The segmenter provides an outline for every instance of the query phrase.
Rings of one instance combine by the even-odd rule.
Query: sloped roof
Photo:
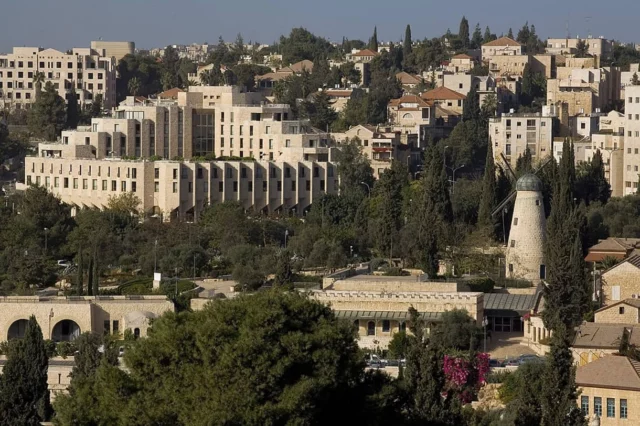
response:
[[[505,36],[484,44],[481,46],[520,46],[522,45],[518,42],[510,38]]]
[[[171,99],[177,99],[178,95],[178,93],[184,92],[185,91],[179,88],[173,88],[168,90],[167,90],[159,94],[158,93],[158,98]]]
[[[396,74],[396,78],[400,81],[402,85],[420,84],[421,80],[421,79],[406,72],[403,71]]]
[[[611,237],[601,241],[589,248],[589,252],[584,260],[591,262],[596,261],[601,261],[607,257],[613,257],[622,260],[627,254],[631,250],[637,247],[640,243],[640,239],[634,238],[621,238]]]
[[[297,73],[301,73],[301,72],[306,69],[309,73],[313,71],[314,64],[312,61],[308,60],[303,60],[291,65],[288,67],[292,72]]]
[[[484,295],[484,310],[511,310],[524,313],[532,310],[535,306],[537,296],[534,294],[517,294],[495,293],[489,293]]]
[[[452,59],[467,59],[471,60],[474,59],[470,56],[466,54],[460,54],[453,56]]]
[[[621,304],[623,304],[631,306],[635,308],[640,308],[640,299],[638,299],[628,298],[609,305],[603,307],[595,311],[596,312],[601,312],[612,308],[617,306]]]
[[[627,357],[610,355],[601,358],[578,368],[576,372],[576,385],[584,387],[592,387],[633,390],[640,391],[640,362],[632,360]]]
[[[435,114],[436,118],[447,117],[457,116],[461,116],[462,114],[461,113],[452,111],[448,109],[444,108],[439,105],[436,105],[436,112]]]
[[[379,54],[369,49],[363,49],[356,53],[351,56],[356,56],[361,57],[359,56],[365,57],[372,56],[376,56]]]
[[[626,328],[633,328],[633,325],[598,323],[584,323],[579,328],[574,339],[572,346],[577,347],[608,349],[618,349],[625,329]]]
[[[459,93],[443,86],[442,86],[435,89],[422,93],[421,98],[428,100],[447,100],[451,99],[458,100],[462,100],[466,99],[466,96]]]
[[[389,102],[389,106],[398,106],[404,103],[415,103],[421,107],[428,107],[432,105],[424,99],[416,95],[405,95],[400,98],[396,99],[391,99]]]
[[[268,80],[277,81],[283,80],[292,75],[293,75],[293,72],[287,72],[280,70],[277,72],[273,72],[258,76],[255,77],[256,81],[264,80]]]

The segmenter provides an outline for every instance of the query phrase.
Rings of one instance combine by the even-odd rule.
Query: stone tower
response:
[[[544,258],[544,253],[546,238],[546,221],[542,191],[542,183],[538,177],[530,173],[521,177],[516,184],[516,196],[506,255],[506,274],[507,278],[527,280],[537,282],[546,277],[546,270]]]

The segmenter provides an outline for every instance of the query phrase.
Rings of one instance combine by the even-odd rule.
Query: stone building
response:
[[[597,38],[589,37],[586,38],[549,38],[547,41],[546,52],[548,53],[562,55],[572,55],[576,53],[576,49],[579,42],[582,41],[588,46],[588,54],[604,59],[612,58],[614,42],[601,37]]]
[[[115,106],[116,86],[116,59],[112,56],[105,56],[105,50],[96,50],[88,48],[75,48],[69,53],[65,53],[52,49],[44,49],[36,47],[14,47],[12,53],[0,56],[0,107],[12,109],[27,109],[35,102],[37,90],[36,84],[33,80],[37,73],[42,73],[44,77],[42,86],[51,81],[59,96],[67,100],[72,91],[77,98],[79,105],[84,106],[92,103],[96,95],[101,94],[103,98],[103,105],[106,110]]]
[[[522,45],[516,41],[508,37],[502,37],[495,40],[491,41],[482,45],[481,49],[482,51],[482,61],[487,63],[490,62],[493,57],[498,56],[507,56],[522,55]]]
[[[55,341],[71,341],[84,332],[91,332],[101,334],[122,334],[128,329],[136,336],[146,336],[150,321],[165,313],[174,311],[174,304],[164,296],[109,296],[49,297],[27,296],[10,296],[0,298],[0,341],[23,337],[29,317],[33,315],[42,329],[43,337]]]
[[[634,298],[622,300],[603,307],[595,311],[594,322],[599,323],[624,324],[629,324],[640,323],[640,299]]]
[[[626,299],[640,299],[640,255],[636,254],[632,255],[605,271],[601,275],[601,292],[600,297],[604,306],[608,306]]]
[[[546,239],[546,220],[542,192],[542,183],[539,178],[532,174],[527,174],[518,179],[516,186],[517,193],[515,201],[510,231],[505,263],[507,268],[506,277],[514,279],[521,279],[536,282],[546,278],[546,269],[544,257],[544,246]]]
[[[640,86],[634,86],[633,85],[625,87],[625,102],[624,111],[626,119],[624,130],[626,132],[624,142],[624,183],[623,194],[628,195],[635,194],[638,190],[638,183],[640,175]]]
[[[119,61],[127,55],[133,55],[135,51],[135,42],[115,41],[109,41],[100,40],[96,41],[91,41],[90,48],[98,52],[103,51],[105,57],[114,57],[116,62],[116,66],[118,65]]]
[[[504,114],[500,117],[489,118],[489,139],[493,144],[493,150],[496,160],[500,159],[500,153],[504,155],[513,168],[518,158],[523,155],[528,148],[535,163],[552,154],[553,142],[553,131],[554,117],[546,107],[541,114],[520,114],[510,113]]]
[[[576,369],[576,382],[578,389],[577,403],[584,413],[586,418],[591,419],[596,415],[599,419],[599,424],[603,426],[617,426],[635,424],[640,424],[640,363],[627,357],[608,355]]]

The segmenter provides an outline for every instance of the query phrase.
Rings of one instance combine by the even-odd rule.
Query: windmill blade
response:
[[[496,208],[492,213],[492,216],[494,216],[500,212],[501,212],[504,207],[516,196],[517,192],[518,191],[514,191],[506,197]]]
[[[506,167],[509,171],[513,180],[517,180],[516,174],[514,172],[504,154],[504,153],[501,152],[500,155]]]
[[[546,157],[534,172],[535,176],[536,175],[553,159],[552,155],[550,155]]]

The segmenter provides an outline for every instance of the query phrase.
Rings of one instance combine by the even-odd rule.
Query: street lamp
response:
[[[451,170],[452,170],[451,190],[451,194],[455,193],[454,192],[455,180],[455,175],[456,171],[460,169],[465,167],[464,163],[463,165],[460,166],[455,168],[446,166],[444,166]]]
[[[486,316],[483,319],[482,324],[484,331],[484,353],[487,353],[487,341],[486,343],[487,335],[487,330],[488,320]]]
[[[354,246],[350,245],[350,257],[353,258],[353,247]]]
[[[154,246],[154,275],[157,271],[157,249],[158,241],[159,240],[155,239]]]
[[[50,230],[46,227],[44,228],[45,240],[45,254],[46,256],[48,249],[47,251],[48,245],[48,230]]]
[[[366,186],[368,190],[368,195],[370,199],[371,194],[371,190],[370,185],[365,182],[360,182],[360,184]]]

